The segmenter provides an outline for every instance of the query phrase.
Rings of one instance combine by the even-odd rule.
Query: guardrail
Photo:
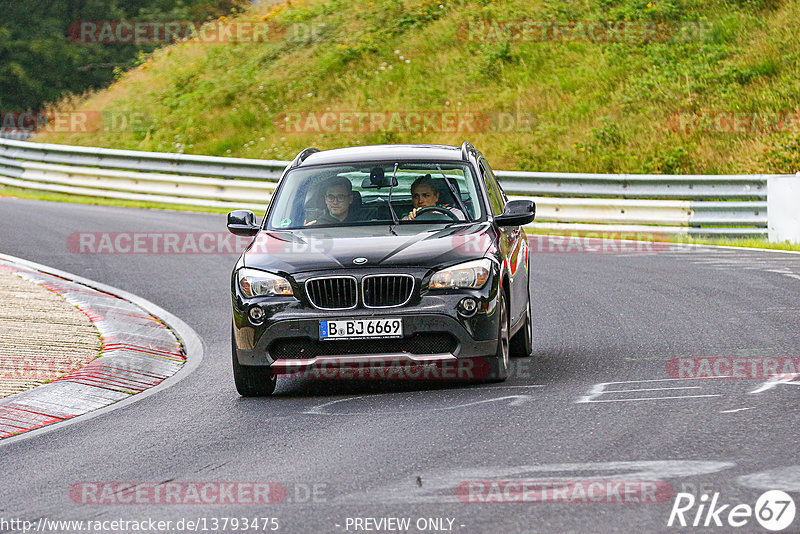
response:
[[[768,233],[767,202],[767,182],[772,175],[718,176],[617,175],[498,171],[497,175],[509,196],[534,199],[537,203],[537,220],[531,227],[545,230],[601,232],[646,232],[676,234],[766,237]],[[277,182],[289,162],[281,161],[146,152],[36,143],[0,139],[0,183],[10,186],[80,195],[209,207],[264,209]]]

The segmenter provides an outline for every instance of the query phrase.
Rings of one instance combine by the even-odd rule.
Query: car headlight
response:
[[[293,292],[289,281],[282,277],[266,272],[247,268],[243,268],[238,271],[238,280],[239,288],[246,297],[250,298],[260,296],[292,296]]]
[[[429,284],[429,289],[438,289],[461,288],[479,289],[483,287],[487,281],[491,272],[492,262],[487,258],[471,261],[446,268],[435,273],[432,277]]]

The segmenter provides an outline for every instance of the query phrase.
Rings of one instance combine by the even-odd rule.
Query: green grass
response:
[[[92,146],[287,160],[309,145],[323,148],[392,142],[424,142],[458,144],[467,138],[486,154],[495,169],[541,171],[632,173],[747,173],[794,172],[800,169],[800,128],[736,134],[674,131],[680,112],[727,111],[754,113],[797,111],[800,100],[800,45],[795,22],[800,19],[800,0],[586,0],[580,3],[567,0],[297,0],[276,6],[257,5],[241,18],[276,21],[288,27],[288,38],[272,43],[201,44],[188,41],[160,49],[107,90],[58,105],[137,118],[120,131],[42,134],[35,140]],[[512,128],[473,132],[414,133],[393,131],[287,133],[280,120],[290,112],[348,111],[467,111],[518,119]],[[667,40],[651,42],[476,42],[465,39],[467,23],[478,20],[515,20],[554,21],[584,20],[659,21],[684,29]]]

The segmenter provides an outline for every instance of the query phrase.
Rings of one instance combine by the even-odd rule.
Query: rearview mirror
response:
[[[395,176],[386,176],[385,171],[383,167],[375,167],[370,170],[370,176],[362,181],[361,188],[364,189],[371,189],[369,188],[377,189],[385,187],[393,187],[398,185],[398,182]]]
[[[515,200],[507,202],[503,214],[495,217],[495,222],[500,226],[519,226],[528,224],[534,220],[536,207],[535,202],[528,200]]]
[[[256,223],[254,212],[247,210],[237,210],[227,214],[227,227],[230,232],[236,235],[245,236],[255,236],[261,228]]]

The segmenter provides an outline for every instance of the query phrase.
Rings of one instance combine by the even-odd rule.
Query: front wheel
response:
[[[489,382],[501,382],[507,380],[509,369],[509,359],[510,343],[509,334],[508,305],[504,294],[501,293],[499,304],[498,302],[499,314],[498,343],[496,356],[492,360],[491,374],[489,378]]]
[[[274,391],[276,386],[276,376],[270,367],[266,366],[244,366],[239,363],[237,355],[237,349],[234,334],[232,329],[231,334],[231,347],[234,379],[237,391],[241,396],[250,397],[271,395]]]
[[[524,326],[512,337],[510,344],[510,352],[513,357],[527,357],[531,355],[533,350],[532,333],[532,321],[531,304],[529,300],[527,308]]]

